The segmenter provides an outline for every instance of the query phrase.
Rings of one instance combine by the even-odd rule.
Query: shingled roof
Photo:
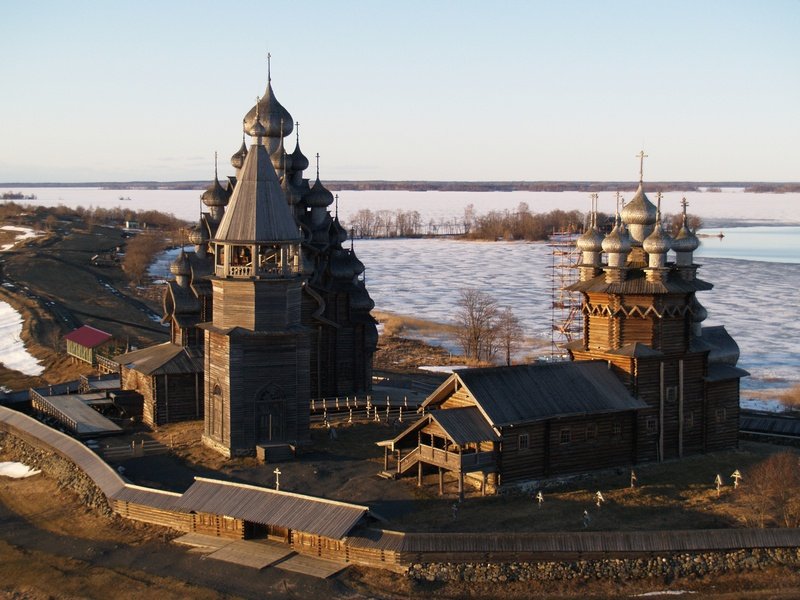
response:
[[[225,214],[214,237],[214,242],[241,243],[298,242],[302,239],[299,230],[286,199],[266,148],[260,144],[254,144],[246,158],[236,186]]]
[[[633,396],[601,360],[581,362],[565,362],[463,370],[457,372],[426,400],[423,406],[433,409],[437,401],[443,397],[437,393],[456,381],[465,387],[494,427],[575,415],[619,412],[646,408],[646,404]]]
[[[202,359],[199,355],[182,346],[170,342],[166,342],[113,357],[113,361],[121,365],[147,375],[196,373],[203,371]]]
[[[196,477],[195,481],[176,503],[177,510],[211,513],[223,515],[265,525],[279,526],[341,540],[368,513],[368,507],[249,485]]]

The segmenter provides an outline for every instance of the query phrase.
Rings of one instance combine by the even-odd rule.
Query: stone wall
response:
[[[105,496],[90,477],[69,460],[62,457],[49,449],[41,449],[9,433],[0,431],[0,448],[12,459],[33,468],[38,469],[50,477],[56,480],[60,487],[69,489],[78,496],[81,502],[107,516],[111,516],[113,512],[107,501]]]
[[[667,581],[691,576],[700,577],[718,574],[757,570],[778,565],[800,567],[800,548],[773,548],[691,554],[687,553],[639,558],[582,560],[566,562],[472,563],[419,563],[411,565],[408,571],[408,577],[418,581],[440,582],[459,581],[467,582],[496,583],[519,581],[589,581],[602,579],[608,581],[626,581],[658,578]]]

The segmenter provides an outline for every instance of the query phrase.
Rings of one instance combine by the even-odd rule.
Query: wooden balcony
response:
[[[418,460],[453,471],[461,471],[465,472],[474,471],[493,471],[496,465],[496,453],[491,451],[483,452],[478,452],[470,451],[463,453],[451,452],[423,444],[420,444],[418,448]]]

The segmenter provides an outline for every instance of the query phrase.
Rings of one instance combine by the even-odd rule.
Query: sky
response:
[[[55,1],[19,2],[0,0],[0,182],[162,181],[213,179],[215,150],[220,154],[220,176],[233,173],[228,160],[241,144],[241,119],[266,88],[268,51],[275,95],[300,124],[300,148],[312,160],[307,176],[314,178],[314,155],[319,152],[321,180],[636,180],[639,150],[645,149],[644,179],[664,181],[800,181],[800,1],[533,1],[291,1]]]

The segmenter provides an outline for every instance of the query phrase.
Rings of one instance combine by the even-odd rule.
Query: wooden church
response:
[[[249,148],[245,140],[230,160],[237,173],[223,185],[217,176],[201,198],[208,209],[189,233],[195,252],[181,252],[170,268],[175,279],[167,283],[164,298],[164,322],[171,325],[171,341],[114,358],[121,366],[123,388],[138,390],[144,397],[144,420],[152,426],[188,418],[204,418],[203,442],[228,456],[254,454],[257,445],[303,444],[309,437],[309,399],[369,393],[371,389],[373,356],[377,343],[377,326],[370,312],[374,305],[365,287],[363,264],[359,261],[338,218],[338,202],[319,180],[319,156],[313,186],[302,174],[310,164],[300,149],[298,135],[293,153],[286,152],[283,141],[295,128],[291,115],[276,99],[269,76],[266,92],[243,118],[243,130],[252,139]],[[183,394],[164,394],[168,382],[157,380],[160,376],[184,383]],[[328,208],[337,202],[333,216]]]
[[[617,212],[614,228],[605,236],[598,230],[596,205],[592,207],[590,226],[576,242],[581,255],[578,281],[569,288],[582,295],[583,337],[567,345],[571,362],[464,370],[453,374],[423,403],[424,417],[393,439],[378,443],[384,448],[384,468],[398,476],[415,472],[421,485],[424,472],[438,469],[440,490],[445,476],[457,478],[460,493],[466,480],[485,490],[559,474],[575,473],[599,468],[662,460],[737,446],[740,378],[748,373],[736,366],[740,350],[723,327],[701,327],[707,314],[695,294],[713,287],[698,277],[693,255],[700,242],[688,226],[684,198],[682,227],[673,238],[663,229],[660,210],[646,196],[640,170],[640,184],[632,200]]]

